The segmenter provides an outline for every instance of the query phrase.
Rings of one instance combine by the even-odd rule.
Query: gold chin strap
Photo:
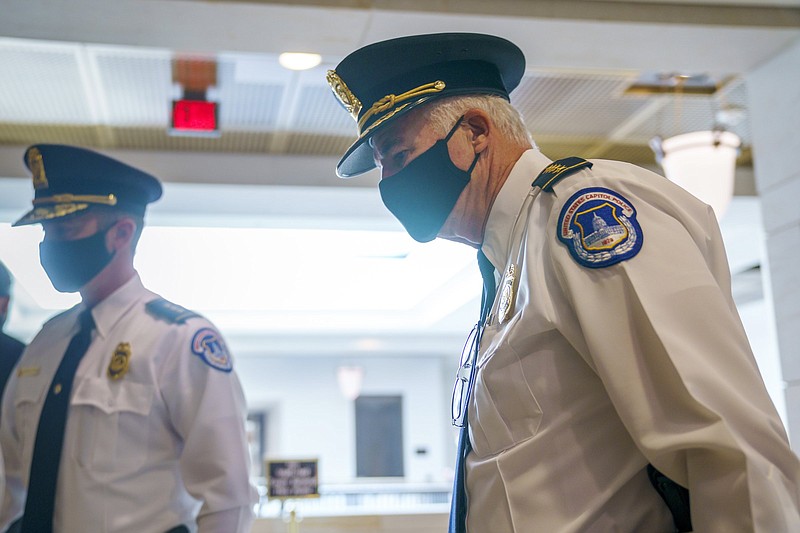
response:
[[[53,195],[53,196],[37,198],[33,200],[33,205],[52,204],[88,203],[105,205],[109,206],[113,206],[117,204],[117,199],[114,194],[104,195],[83,195],[63,194]]]
[[[410,99],[418,97],[427,94],[441,92],[446,86],[445,81],[437,80],[437,81],[425,84],[398,95],[390,94],[385,96],[374,103],[364,114],[358,121],[359,131],[369,118],[376,114],[382,113],[392,109],[395,105]]]

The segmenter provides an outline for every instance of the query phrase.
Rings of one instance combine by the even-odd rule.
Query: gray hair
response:
[[[503,98],[495,95],[475,94],[477,95],[452,96],[434,100],[424,106],[429,119],[429,123],[440,136],[444,136],[449,129],[453,127],[455,121],[470,109],[480,109],[489,114],[497,127],[505,136],[521,145],[536,147],[535,142],[530,134],[519,111]]]

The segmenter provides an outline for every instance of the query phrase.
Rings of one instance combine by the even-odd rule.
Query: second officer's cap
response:
[[[32,176],[34,191],[33,208],[17,221],[14,226],[27,225],[65,217],[81,212],[93,206],[106,206],[142,216],[147,204],[161,198],[162,186],[156,177],[115,159],[91,150],[74,146],[54,144],[38,144],[29,147],[25,152],[24,161]]]
[[[339,102],[354,118],[358,127],[358,137],[337,164],[337,175],[345,178],[352,177],[370,170],[375,167],[371,148],[367,142],[371,136],[398,117],[425,102],[446,96],[476,94],[494,94],[509,100],[509,94],[519,83],[525,70],[525,59],[520,49],[508,40],[491,35],[468,33],[439,33],[398,38],[367,45],[345,57],[334,70],[328,71],[327,80]]]

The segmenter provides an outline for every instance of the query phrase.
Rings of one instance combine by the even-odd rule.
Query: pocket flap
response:
[[[133,382],[113,383],[106,379],[92,378],[85,378],[75,385],[71,401],[72,405],[86,405],[95,407],[108,414],[116,412],[131,412],[142,415],[148,415],[152,405],[154,390],[153,386]]]
[[[40,401],[44,392],[48,386],[52,376],[36,375],[19,377],[18,379],[14,397],[14,404],[17,406],[24,403],[36,403]]]

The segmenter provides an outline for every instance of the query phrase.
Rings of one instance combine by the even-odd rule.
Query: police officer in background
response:
[[[35,193],[33,208],[14,225],[42,223],[44,232],[39,259],[56,290],[81,293],[81,303],[49,320],[30,344],[8,384],[8,400],[3,406],[0,439],[5,460],[6,492],[2,507],[0,530],[13,523],[12,531],[45,533],[102,532],[126,533],[163,532],[239,533],[249,531],[256,494],[248,479],[249,465],[245,431],[246,408],[243,393],[224,341],[211,322],[146,290],[132,264],[147,204],[161,197],[161,184],[153,176],[93,151],[70,146],[41,144],[28,148],[24,159],[32,174]]]
[[[21,355],[25,347],[24,343],[6,334],[2,330],[8,316],[10,300],[11,276],[5,265],[0,261],[0,399],[2,399],[4,389],[10,375]]]
[[[799,532],[798,495],[800,464],[788,444],[783,425],[765,389],[732,298],[727,260],[714,212],[697,199],[659,175],[626,163],[573,157],[554,162],[537,150],[518,112],[509,103],[509,93],[519,84],[526,65],[522,51],[505,39],[481,34],[435,34],[400,38],[369,45],[350,54],[327,77],[335,95],[358,124],[359,137],[336,166],[340,177],[350,178],[379,166],[381,199],[415,239],[423,243],[438,237],[477,247],[484,283],[485,303],[472,351],[465,353],[453,396],[453,422],[461,427],[450,531],[475,533],[697,531],[701,532]]]

